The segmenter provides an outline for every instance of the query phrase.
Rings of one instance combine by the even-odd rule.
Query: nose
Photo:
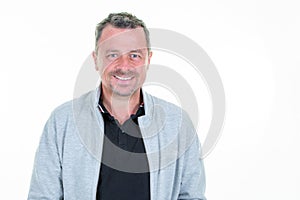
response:
[[[124,54],[120,56],[118,60],[118,67],[123,68],[121,69],[126,69],[131,67],[130,63],[130,59],[128,54]]]

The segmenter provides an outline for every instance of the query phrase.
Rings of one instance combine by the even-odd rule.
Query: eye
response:
[[[141,57],[142,56],[138,53],[131,53],[130,56],[130,58],[135,59],[140,59]]]
[[[109,59],[114,59],[118,58],[119,55],[116,53],[110,53],[105,56]]]

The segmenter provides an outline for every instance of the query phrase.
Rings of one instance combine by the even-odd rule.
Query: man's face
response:
[[[100,75],[102,83],[103,89],[104,90],[112,95],[125,96],[130,96],[141,88],[145,80],[148,67],[151,57],[151,52],[148,54],[147,44],[143,28],[129,29],[124,29],[116,28],[110,25],[109,25],[104,28],[101,36],[98,42],[98,51],[93,53],[96,69]]]

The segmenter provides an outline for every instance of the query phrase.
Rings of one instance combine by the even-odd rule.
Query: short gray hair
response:
[[[95,45],[95,50],[97,54],[98,46],[98,42],[101,36],[103,29],[109,24],[116,28],[133,29],[139,27],[139,26],[143,28],[145,34],[147,45],[148,51],[150,51],[150,40],[149,31],[146,26],[144,22],[133,15],[129,13],[125,12],[120,12],[122,13],[112,13],[108,15],[108,17],[103,20],[99,23],[97,24],[95,34],[95,40],[96,38]]]

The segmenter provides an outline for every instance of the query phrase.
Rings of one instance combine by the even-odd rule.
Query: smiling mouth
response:
[[[133,76],[129,77],[122,77],[115,75],[114,76],[115,78],[122,81],[125,81],[133,79]]]

